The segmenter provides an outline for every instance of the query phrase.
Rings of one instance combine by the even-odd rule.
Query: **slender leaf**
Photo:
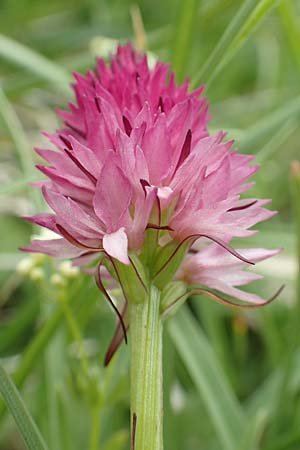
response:
[[[70,76],[67,71],[57,64],[31,49],[8,37],[0,34],[0,55],[7,60],[12,62],[15,64],[25,68],[45,80],[56,85],[61,90],[67,93],[69,92],[68,84],[70,81]]]
[[[260,0],[255,7],[253,11],[247,19],[234,39],[230,46],[227,50],[219,67],[218,70],[224,65],[228,63],[229,61],[244,43],[245,43],[257,26],[271,10],[275,6],[280,3],[280,0]]]
[[[44,361],[45,371],[44,375],[45,393],[46,400],[45,403],[46,409],[45,414],[47,418],[47,432],[46,434],[50,447],[56,450],[63,450],[62,437],[62,427],[60,413],[60,403],[58,393],[58,387],[62,381],[64,373],[65,358],[64,349],[64,343],[65,337],[63,331],[65,330],[59,330],[52,338],[44,353]],[[46,304],[43,311],[46,318],[51,316],[54,304]]]
[[[20,395],[12,381],[3,368],[0,365],[0,390],[6,404],[14,418],[20,432],[29,450],[47,450],[47,447],[36,425],[26,407]]]
[[[265,411],[267,415],[273,414],[276,404],[277,393],[279,389],[283,379],[283,375],[282,371],[278,370],[272,373],[255,391],[248,400],[246,407],[248,416],[252,416],[259,410]]]
[[[192,81],[192,85],[194,86],[204,81],[207,84],[210,76],[211,80],[214,73],[215,69],[222,58],[226,50],[229,46],[238,32],[241,26],[248,17],[256,2],[255,0],[247,0],[242,3],[240,8],[226,29],[224,33],[217,43],[214,49],[207,60]]]
[[[207,61],[192,81],[192,86],[196,85],[200,82],[204,82],[208,86],[224,66],[230,61],[240,48],[248,39],[256,27],[263,19],[266,15],[279,1],[273,0],[261,0],[258,2],[254,0],[247,0],[242,3],[240,8],[226,29],[223,35],[217,44]]]
[[[125,430],[120,430],[112,436],[104,446],[104,450],[121,450],[126,447],[125,446],[128,441],[128,432]]]
[[[285,0],[280,3],[279,8],[279,12],[283,26],[286,32],[288,40],[298,71],[300,70],[300,25],[299,18],[294,7],[292,0]]]
[[[276,110],[272,112],[264,118],[259,120],[259,121],[247,129],[241,138],[240,138],[238,143],[240,151],[246,151],[253,147],[263,138],[269,135],[271,132],[291,118],[300,118],[300,96],[297,96],[296,98],[287,102]]]
[[[264,430],[266,425],[267,417],[266,413],[263,409],[259,409],[261,410],[256,411],[254,415],[253,419],[248,421],[247,429],[244,438],[241,443],[237,444],[236,450],[260,450],[260,441]]]
[[[175,23],[174,30],[174,43],[172,51],[172,65],[174,69],[179,80],[181,80],[184,73],[184,69],[186,61],[188,56],[188,52],[192,39],[194,25],[194,21],[196,17],[197,11],[199,4],[199,0],[187,0],[183,2],[179,2],[178,19]]]
[[[3,196],[15,194],[27,188],[28,183],[32,183],[33,182],[38,181],[42,178],[41,177],[31,176],[23,176],[25,177],[21,177],[17,180],[10,182],[6,183],[5,185],[0,188],[0,196]]]
[[[297,261],[297,271],[298,271],[296,279],[297,287],[296,291],[297,301],[298,305],[300,305],[300,161],[293,161],[291,165],[291,173],[292,195],[292,202],[294,209],[295,224],[295,228],[296,244],[295,249]]]
[[[33,152],[30,144],[23,129],[22,125],[19,119],[12,106],[6,97],[3,91],[0,86],[0,113],[15,145],[16,150],[18,154],[23,173],[26,178],[31,178],[35,167],[33,157]],[[31,189],[30,194],[35,205],[38,209],[40,204],[39,199],[39,195],[35,190]]]
[[[278,131],[274,133],[274,134],[264,147],[257,152],[257,157],[256,161],[260,164],[264,163],[266,160],[270,160],[274,155],[281,147],[285,142],[298,128],[298,123],[293,118],[288,121],[283,123],[281,127],[279,127]]]
[[[43,325],[26,350],[24,351],[15,371],[13,377],[14,382],[18,388],[22,387],[25,381],[39,359],[51,341],[51,340],[59,328],[63,323],[65,318],[63,309],[59,305],[53,312],[47,321]],[[71,302],[72,308],[75,312],[78,308],[88,309],[93,307],[97,298],[91,295],[88,301],[85,297],[83,298],[79,283],[75,283],[74,287],[70,292],[69,301],[74,300]],[[4,411],[4,404],[0,401],[0,422],[3,417]],[[87,291],[87,288],[86,285],[83,289],[86,295]],[[87,283],[84,278],[80,283]]]
[[[168,329],[176,348],[192,378],[198,391],[206,405],[207,411],[215,428],[222,446],[226,450],[236,449],[236,445],[244,434],[246,429],[245,418],[242,410],[226,379],[226,377],[215,356],[212,350],[209,342],[186,306],[183,306],[176,316],[169,321],[168,325]]]

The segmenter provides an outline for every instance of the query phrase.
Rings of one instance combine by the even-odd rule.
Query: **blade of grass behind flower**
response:
[[[194,87],[203,82],[207,84],[208,80],[213,74],[215,68],[222,57],[224,53],[234,38],[241,26],[249,15],[249,14],[254,7],[256,0],[247,0],[242,3],[240,8],[227,27],[225,31],[207,60],[199,71],[192,80],[192,86]]]
[[[43,374],[43,384],[45,399],[45,408],[47,436],[50,448],[57,450],[63,450],[62,435],[62,427],[60,413],[60,406],[58,394],[58,386],[60,385],[64,375],[65,363],[65,337],[64,330],[60,329],[54,335],[45,350],[43,360],[45,370]],[[47,304],[43,305],[43,313],[46,318],[51,318],[53,306],[50,302]]]
[[[66,70],[65,70],[59,65],[53,62],[37,52],[18,42],[4,35],[0,34],[0,56],[5,59],[19,66],[23,67],[47,81],[56,85],[61,90],[67,93],[69,93],[68,83],[70,82],[70,76]]]
[[[52,312],[51,316],[44,324],[23,353],[21,358],[13,375],[13,380],[17,387],[21,388],[37,362],[45,350],[58,329],[64,322],[65,316],[62,308],[59,306]],[[72,310],[79,311],[77,310],[92,308],[97,300],[99,299],[99,295],[96,296],[87,291],[86,279],[80,279],[72,288],[69,293],[68,299],[74,299],[71,303]],[[0,401],[0,424],[3,418],[5,410],[4,403]],[[93,290],[94,286],[92,285],[91,289]]]
[[[276,128],[284,123],[291,118],[300,118],[300,95],[294,99],[287,102],[276,110],[272,112],[268,115],[252,125],[244,132],[243,136],[239,139],[238,144],[239,150],[242,152],[246,152],[253,147],[262,139],[270,134]]]
[[[236,446],[236,450],[260,450],[260,442],[263,433],[266,426],[267,419],[267,415],[264,410],[259,410],[254,413],[253,419],[248,421],[245,436],[241,443]]]
[[[168,329],[175,346],[204,402],[223,448],[227,450],[231,450],[236,449],[237,444],[244,435],[246,428],[245,418],[242,410],[235,396],[226,380],[226,377],[213,352],[207,339],[185,304],[173,318],[169,320]]]
[[[232,58],[240,48],[248,39],[256,27],[279,1],[272,0],[260,0],[258,3],[253,0],[245,0],[240,8],[226,29],[223,35],[207,61],[192,81],[192,88],[203,82],[204,82],[208,88],[215,77],[220,71]]]
[[[292,200],[292,204],[294,208],[295,225],[295,229],[296,243],[295,250],[297,261],[297,266],[298,272],[296,276],[296,301],[299,307],[300,303],[300,161],[293,161],[291,164],[291,168]]]
[[[47,450],[47,447],[36,425],[26,407],[15,386],[10,378],[0,365],[0,390],[6,404],[14,418],[18,428],[29,450]]]
[[[258,164],[262,164],[266,161],[274,157],[274,155],[281,147],[292,134],[297,130],[299,125],[296,120],[293,118],[283,123],[281,127],[279,127],[278,131],[274,133],[270,140],[266,143],[264,147],[260,149],[256,155],[256,161]]]
[[[42,177],[32,176],[24,176],[15,181],[16,180],[7,183],[3,186],[0,187],[0,198],[1,196],[12,195],[18,193],[22,191],[28,187],[28,183],[37,182],[35,181],[40,181]]]
[[[203,328],[209,339],[212,347],[221,364],[224,371],[233,386],[237,386],[237,376],[232,359],[231,344],[228,339],[228,335],[224,321],[224,317],[218,305],[208,301],[201,301],[201,296],[193,296],[193,308],[200,320]]]
[[[276,396],[283,378],[283,374],[282,370],[278,369],[270,375],[263,383],[259,385],[249,398],[246,405],[246,411],[248,416],[252,416],[259,410],[263,410],[266,414],[271,416],[273,414],[276,402]]]
[[[32,150],[22,126],[20,121],[12,106],[6,97],[3,91],[0,86],[0,113],[15,145],[15,146],[23,173],[26,178],[31,178],[34,172],[35,164],[34,166],[33,154]],[[30,194],[37,210],[40,206],[39,195],[36,190],[30,189]]]
[[[186,0],[186,1],[178,3],[179,7],[177,13],[178,18],[174,24],[174,33],[173,31],[174,43],[172,49],[172,68],[174,69],[178,79],[178,81],[182,81],[183,76],[186,62],[189,54],[188,50],[192,41],[193,33],[194,23],[197,13],[197,9],[199,5],[199,0]]]
[[[283,0],[280,4],[278,8],[280,17],[287,36],[287,39],[297,67],[300,72],[300,23],[299,18],[296,13],[292,0]]]

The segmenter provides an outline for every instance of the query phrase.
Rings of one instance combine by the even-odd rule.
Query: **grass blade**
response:
[[[52,313],[48,320],[44,324],[23,353],[21,358],[13,375],[13,380],[17,387],[21,388],[37,362],[48,346],[56,332],[64,322],[65,317],[64,312],[61,306],[58,306]],[[89,308],[93,308],[94,304],[98,297],[91,294],[89,302],[82,295],[82,288],[87,295],[87,286],[83,287],[83,280],[79,280],[71,291],[68,299],[74,299],[72,303],[72,310],[76,311],[80,308],[81,314]],[[0,424],[3,418],[5,410],[3,402],[0,402]],[[93,286],[92,284],[89,288],[89,293]]]
[[[294,99],[287,102],[287,103],[257,122],[246,130],[242,138],[238,142],[239,151],[244,152],[255,146],[261,139],[269,135],[275,129],[287,122],[290,118],[295,117],[300,118],[300,95]]]
[[[297,261],[297,268],[298,272],[296,278],[296,284],[297,282],[296,291],[296,301],[299,306],[300,304],[300,161],[293,161],[291,164],[291,173],[292,195],[292,203],[294,208],[295,226],[296,244],[295,249]]]
[[[174,43],[172,51],[172,67],[177,75],[178,81],[181,81],[184,74],[184,68],[188,55],[188,51],[190,44],[192,40],[194,21],[196,17],[197,12],[197,8],[199,5],[199,0],[187,0],[184,2],[179,2],[178,20],[174,23]]]
[[[236,450],[259,450],[262,437],[264,431],[266,426],[267,419],[267,415],[264,411],[260,410],[256,412],[251,420],[249,420],[247,428],[243,442],[237,445]]]
[[[41,180],[41,177],[33,176],[24,176],[15,181],[11,181],[0,187],[0,197],[3,196],[16,194],[22,191],[28,187],[28,183],[36,182]]]
[[[260,0],[258,3],[254,0],[246,0],[242,5],[228,26],[220,40],[209,58],[202,68],[195,77],[192,82],[193,87],[200,83],[204,82],[208,87],[215,77],[226,64],[228,63],[250,36],[256,27],[263,19],[267,14],[278,2],[274,0]]]
[[[0,390],[6,404],[14,418],[20,432],[29,450],[47,450],[47,447],[36,425],[28,411],[19,393],[10,378],[0,365]]]
[[[168,329],[177,350],[191,376],[200,395],[205,403],[213,424],[224,449],[229,450],[236,449],[236,445],[244,434],[246,428],[244,416],[242,410],[229,385],[226,381],[226,377],[215,356],[206,337],[191,314],[186,306],[183,306],[177,314],[168,322]]]
[[[2,117],[9,133],[14,143],[20,162],[23,173],[25,177],[31,179],[35,171],[35,164],[33,158],[33,152],[30,144],[23,129],[22,125],[19,119],[12,106],[6,97],[3,91],[0,86],[0,114]],[[37,210],[40,206],[39,195],[36,190],[30,189],[30,194]]]
[[[214,75],[214,71],[222,57],[237,33],[241,26],[249,15],[254,6],[256,2],[255,0],[246,0],[242,5],[228,26],[212,52],[209,57],[195,77],[192,81],[192,86],[197,86],[198,84],[203,82],[208,83],[210,78],[211,80]]]
[[[70,82],[70,76],[67,71],[57,64],[48,59],[42,55],[4,35],[0,34],[0,55],[7,60],[25,68],[29,71],[37,75],[41,78],[57,86],[66,93],[69,93],[68,83]]]
[[[272,159],[276,153],[291,135],[297,130],[299,125],[296,120],[292,119],[288,121],[283,123],[273,135],[270,140],[266,143],[264,147],[260,149],[256,155],[256,160],[258,164],[262,164],[266,161]]]
[[[29,177],[33,174],[34,166],[33,153],[22,126],[10,102],[9,102],[2,89],[0,87],[0,113],[15,145],[24,174]]]
[[[285,0],[280,3],[279,8],[279,12],[283,26],[287,35],[287,37],[298,71],[300,70],[300,23],[297,16],[292,0]]]

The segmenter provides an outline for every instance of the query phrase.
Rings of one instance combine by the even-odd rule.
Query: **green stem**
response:
[[[81,367],[83,373],[88,377],[89,371],[89,365],[88,356],[85,349],[81,332],[80,328],[75,317],[66,297],[62,294],[59,300],[70,331],[74,340],[78,345],[79,354]]]
[[[291,165],[292,190],[292,201],[294,209],[295,224],[296,244],[296,251],[297,265],[298,273],[296,278],[297,282],[296,289],[296,300],[298,305],[300,306],[300,161],[293,161]]]
[[[91,429],[90,442],[89,449],[92,450],[98,450],[99,446],[99,441],[101,432],[100,421],[99,412],[100,414],[100,408],[98,404],[97,403],[92,407],[91,412]]]
[[[152,286],[147,301],[140,303],[130,303],[130,310],[131,361],[131,425],[134,421],[136,415],[135,441],[134,450],[163,450],[162,421],[163,408],[162,391],[162,323],[160,315],[160,293],[156,287]]]

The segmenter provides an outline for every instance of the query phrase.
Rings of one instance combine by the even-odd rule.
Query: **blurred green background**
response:
[[[134,40],[138,46],[148,51],[152,59],[159,58],[172,64],[179,82],[189,75],[193,85],[206,84],[211,107],[211,131],[222,129],[235,139],[241,151],[256,154],[261,167],[250,197],[273,198],[272,208],[280,213],[269,222],[259,226],[260,232],[242,245],[285,248],[281,255],[256,267],[266,278],[250,288],[267,298],[284,283],[286,287],[280,298],[266,308],[249,312],[227,309],[200,297],[191,299],[178,315],[167,322],[165,337],[165,450],[300,450],[300,280],[299,274],[300,196],[300,170],[295,162],[291,172],[291,162],[300,158],[300,0],[265,1],[205,0],[146,0],[133,3],[127,0],[55,0],[48,2],[37,0],[0,0],[0,239],[1,243],[0,266],[0,356],[2,364],[12,376],[51,450],[123,450],[129,448],[128,350],[124,346],[107,369],[103,368],[103,356],[112,335],[115,319],[88,275],[77,276],[66,264],[59,265],[43,257],[24,259],[17,247],[27,244],[34,230],[19,218],[44,208],[41,198],[27,183],[41,178],[35,167],[34,146],[46,145],[39,130],[53,131],[59,124],[53,108],[65,105],[73,96],[67,85],[71,71],[83,71],[93,67],[96,55],[108,56],[119,42]],[[0,402],[0,450],[20,450],[25,448],[12,419]]]

